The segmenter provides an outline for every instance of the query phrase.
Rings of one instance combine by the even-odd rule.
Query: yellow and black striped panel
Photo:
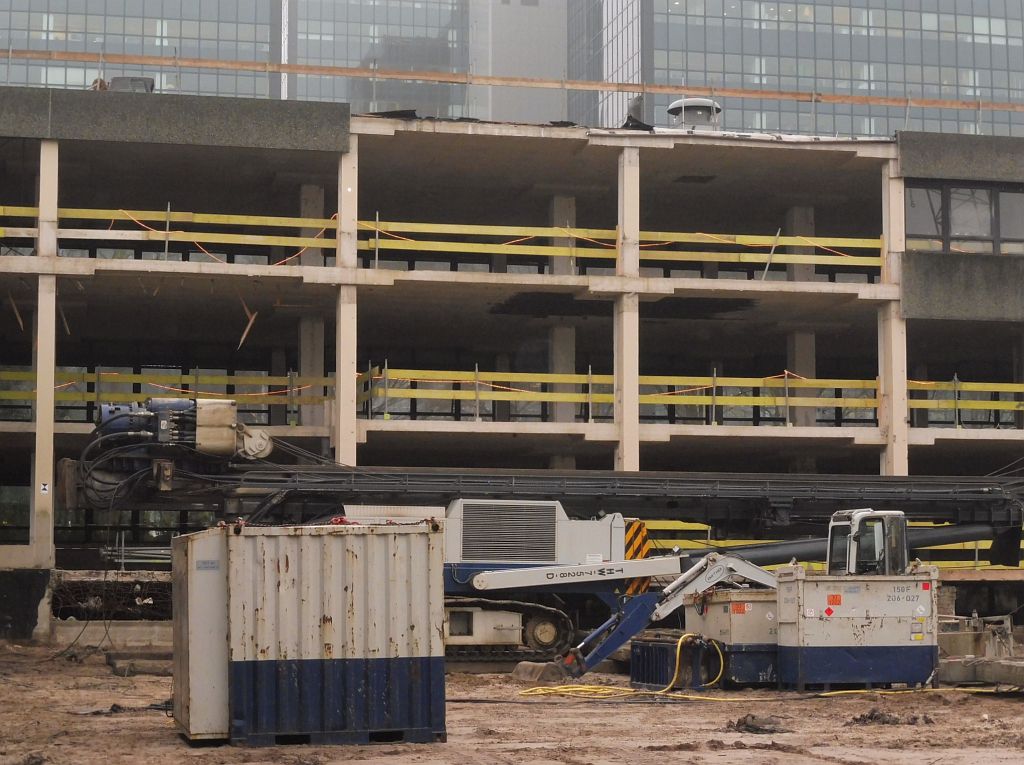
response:
[[[652,548],[649,537],[646,523],[639,520],[627,521],[625,532],[625,556],[627,560],[643,559],[649,556]],[[629,579],[625,593],[629,596],[634,596],[648,591],[652,579],[648,577]]]

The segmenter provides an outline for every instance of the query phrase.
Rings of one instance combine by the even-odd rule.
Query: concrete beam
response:
[[[337,299],[335,345],[336,368],[335,377],[335,398],[332,410],[332,432],[335,462],[353,466],[357,464],[357,443],[359,439],[357,413],[357,289],[351,286],[339,286]]]

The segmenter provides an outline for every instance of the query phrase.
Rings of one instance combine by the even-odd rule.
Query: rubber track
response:
[[[512,648],[505,646],[446,646],[445,654],[447,658],[456,660],[503,661],[547,661],[563,654],[572,646],[575,636],[575,627],[568,615],[556,608],[528,602],[482,598],[460,598],[446,598],[445,607],[464,607],[517,612],[524,615],[525,620],[534,615],[542,615],[555,618],[559,623],[562,640],[549,650],[537,650],[526,647]]]

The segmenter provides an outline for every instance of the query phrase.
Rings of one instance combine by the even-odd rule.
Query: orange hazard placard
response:
[[[842,595],[838,593],[831,593],[827,595],[827,604],[831,606],[842,605]]]
[[[745,614],[747,611],[745,603],[731,603],[731,614]]]

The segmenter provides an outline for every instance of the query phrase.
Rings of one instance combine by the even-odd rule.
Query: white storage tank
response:
[[[445,739],[443,541],[442,523],[426,520],[398,525],[372,525],[265,527],[230,526],[178,537],[172,544],[175,658],[174,718],[189,739],[224,739],[248,744],[309,743],[429,742]]]
[[[879,685],[897,683],[920,684],[930,680],[938,664],[936,597],[939,571],[933,567],[924,567],[906,575],[820,575],[807,572],[801,565],[778,569],[778,670],[780,683],[802,689],[808,685]]]

